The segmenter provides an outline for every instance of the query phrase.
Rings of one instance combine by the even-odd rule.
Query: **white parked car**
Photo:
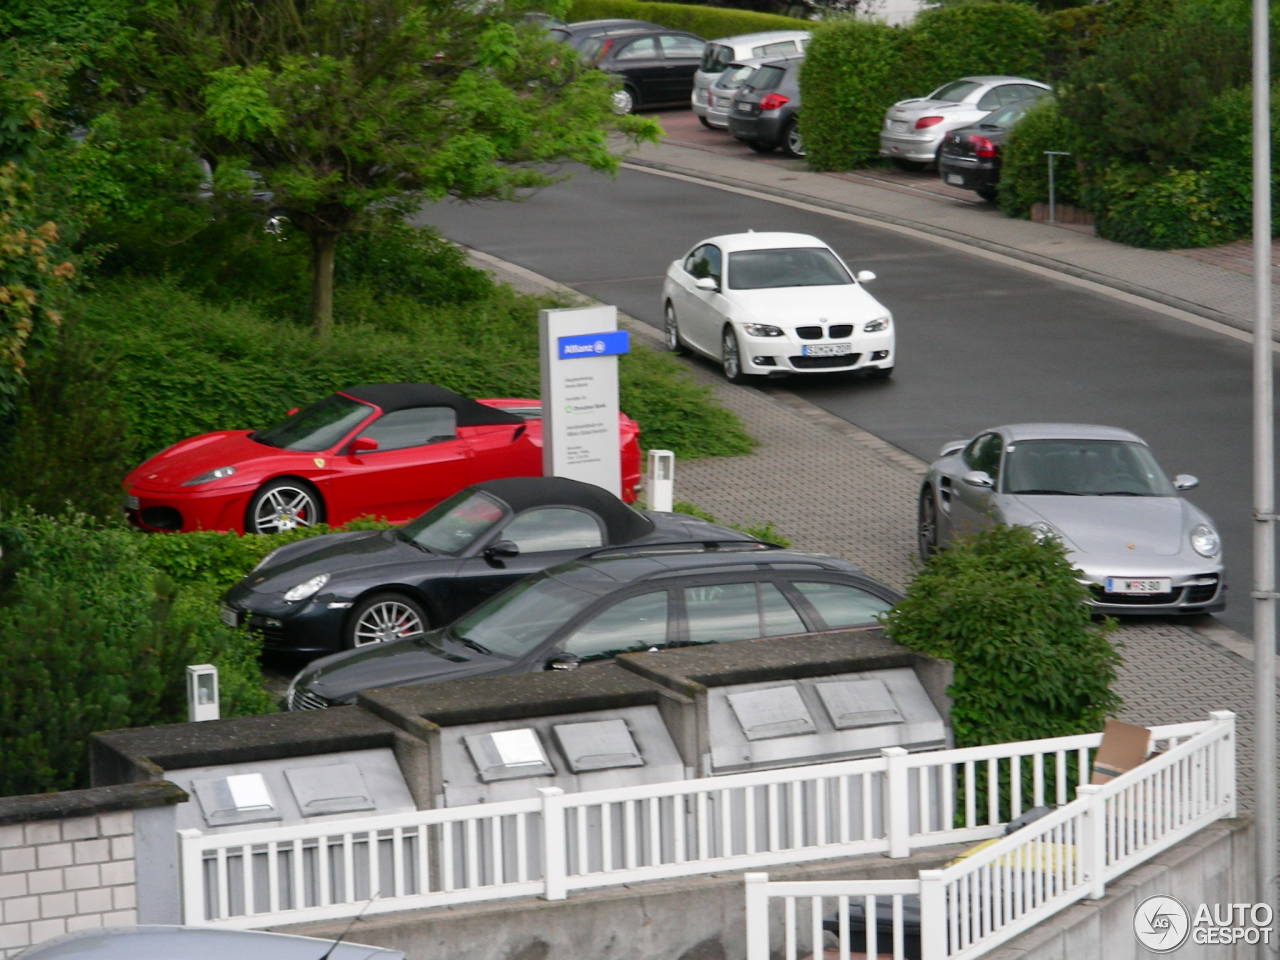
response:
[[[839,371],[861,372],[876,378],[889,378],[895,366],[895,334],[891,312],[861,286],[876,277],[867,269],[854,274],[828,245],[811,235],[776,232],[750,232],[713,237],[700,242],[668,267],[662,293],[667,347],[677,353],[689,348],[721,363],[727,380],[739,383],[752,376]]]

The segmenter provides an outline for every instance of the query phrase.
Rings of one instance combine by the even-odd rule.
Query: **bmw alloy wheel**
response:
[[[733,383],[742,383],[743,377],[741,359],[737,336],[732,327],[726,326],[723,333],[722,342],[722,367],[725,378]]]
[[[664,329],[666,345],[669,351],[676,353],[684,353],[684,347],[680,337],[678,322],[672,303],[666,302],[664,316]]]

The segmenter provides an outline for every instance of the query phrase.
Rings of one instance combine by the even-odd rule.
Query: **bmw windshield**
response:
[[[523,582],[495,596],[455,622],[447,631],[452,638],[487,652],[513,659],[520,657],[539,646],[552,634],[592,603],[594,595],[556,579],[540,576]]]
[[[333,394],[297,412],[281,423],[253,434],[252,439],[260,443],[282,449],[309,452],[327,451],[333,448],[374,411],[373,407],[339,394]]]
[[[847,271],[831,251],[825,248],[784,248],[780,249],[742,251],[729,253],[727,286],[738,290],[812,286],[847,285],[854,282]]]

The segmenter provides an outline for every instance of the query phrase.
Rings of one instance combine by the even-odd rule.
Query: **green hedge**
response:
[[[1047,19],[1031,7],[1016,3],[973,3],[927,9],[906,29],[865,21],[841,20],[819,26],[808,49],[801,76],[804,105],[804,132],[809,163],[816,169],[835,170],[864,165],[878,158],[879,134],[885,112],[895,101],[925,94],[943,83],[965,75],[994,73],[1024,75],[1040,80],[1046,75]]]
[[[569,22],[608,18],[623,18],[649,21],[669,28],[689,31],[707,39],[774,30],[810,29],[815,25],[809,21],[767,13],[676,3],[646,2],[642,0],[573,0],[567,15]]]
[[[1069,122],[1061,115],[1056,99],[1044,98],[1016,123],[1001,151],[1001,168],[998,189],[998,206],[1009,216],[1027,218],[1033,205],[1048,200],[1048,172],[1046,150],[1074,152],[1073,131]],[[1075,156],[1056,157],[1054,172],[1055,202],[1079,206],[1082,202],[1081,179]]]

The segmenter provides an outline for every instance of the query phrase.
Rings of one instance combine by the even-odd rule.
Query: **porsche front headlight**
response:
[[[299,584],[292,588],[284,594],[283,599],[289,602],[294,602],[307,599],[314,595],[331,579],[329,573],[322,573]]]
[[[1060,536],[1054,527],[1049,523],[1042,521],[1036,521],[1027,525],[1028,529],[1032,532],[1038,542],[1042,542],[1051,538],[1060,538]]]
[[[188,480],[183,482],[182,486],[192,486],[202,484],[234,475],[237,472],[235,466],[224,466],[206,472]]]
[[[1195,552],[1204,557],[1209,558],[1217,556],[1221,546],[1219,535],[1211,526],[1200,522],[1191,531],[1189,535],[1190,542]]]

